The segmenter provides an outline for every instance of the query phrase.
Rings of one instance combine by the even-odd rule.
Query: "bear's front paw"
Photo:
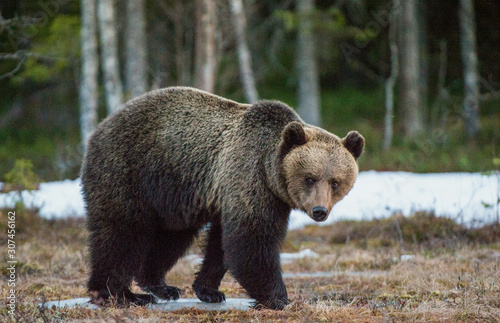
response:
[[[195,292],[197,296],[202,302],[211,303],[220,303],[225,301],[225,294],[217,290],[215,290],[210,288],[202,287],[198,287],[200,288],[195,288]]]
[[[169,286],[165,284],[161,284],[163,285],[156,285],[143,287],[142,289],[146,292],[153,294],[155,297],[160,298],[166,300],[178,300],[181,294],[181,290],[178,288],[173,286]]]

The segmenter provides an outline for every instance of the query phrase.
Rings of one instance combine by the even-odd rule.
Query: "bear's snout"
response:
[[[317,206],[313,208],[313,219],[316,221],[320,222],[326,220],[327,216],[328,216],[328,212],[327,208],[321,206]]]

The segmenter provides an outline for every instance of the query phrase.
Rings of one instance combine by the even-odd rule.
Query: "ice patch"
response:
[[[294,260],[306,258],[318,258],[319,256],[318,254],[308,248],[297,253],[281,253],[280,255],[281,259],[281,263],[289,263],[294,261]],[[201,265],[202,263],[203,258],[200,256],[196,254],[190,254],[183,257],[182,260],[185,261],[194,265]]]
[[[152,304],[148,306],[149,308],[164,311],[173,311],[190,308],[211,311],[221,311],[236,310],[243,311],[251,309],[253,300],[252,299],[234,298],[228,298],[225,302],[219,303],[207,303],[201,302],[199,299],[189,298],[179,299],[175,301],[169,301],[157,304]],[[74,308],[78,307],[80,308],[99,309],[98,306],[89,303],[90,298],[77,298],[68,300],[50,301],[39,305],[49,308]]]
[[[371,271],[331,271],[309,272],[282,273],[282,278],[329,278],[341,276],[358,277],[364,277],[368,278],[379,277],[388,275],[388,271],[378,271],[375,270]]]
[[[43,306],[47,308],[83,308],[96,309],[100,308],[97,305],[89,303],[90,302],[90,298],[77,298],[75,299],[61,300],[55,301],[51,301],[40,304],[40,306]]]

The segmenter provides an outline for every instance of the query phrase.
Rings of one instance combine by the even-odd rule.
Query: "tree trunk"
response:
[[[258,101],[258,93],[256,88],[254,75],[251,66],[251,55],[247,45],[246,34],[246,19],[244,12],[242,0],[230,0],[231,11],[232,13],[235,30],[238,52],[240,72],[240,76],[243,84],[246,100],[251,103]]]
[[[388,150],[392,146],[393,127],[394,105],[394,87],[398,77],[399,64],[398,57],[398,48],[396,39],[397,25],[397,12],[396,8],[398,8],[400,4],[399,0],[394,0],[392,7],[393,9],[390,15],[388,40],[389,44],[391,64],[391,68],[390,75],[386,81],[385,88],[386,109],[385,118],[385,129],[383,145],[384,150]]]
[[[108,113],[110,114],[120,109],[123,103],[123,93],[119,70],[118,42],[117,41],[117,29],[115,17],[114,0],[98,0],[98,14],[101,48],[102,68],[104,75],[104,79]]]
[[[182,1],[176,1],[174,7],[173,24],[174,22],[174,41],[175,55],[176,65],[177,83],[180,85],[187,85],[188,77],[185,72],[186,69],[185,56],[184,40],[185,30],[183,23],[183,19],[185,12],[184,5]]]
[[[439,62],[438,76],[437,85],[437,97],[432,107],[430,123],[433,128],[444,128],[446,121],[447,112],[445,108],[446,102],[449,99],[449,95],[446,89],[446,77],[448,61],[448,53],[447,44],[446,40],[441,40],[439,44],[440,49]]]
[[[127,0],[126,5],[126,15],[125,38],[126,52],[125,75],[125,84],[127,93],[129,97],[135,97],[144,93],[147,89],[147,54],[146,31],[145,4],[145,0]]]
[[[401,53],[400,58],[400,105],[402,109],[403,129],[404,133],[407,138],[415,138],[423,129],[420,94],[419,71],[420,66],[419,61],[418,25],[417,14],[417,0],[403,0],[401,6],[400,22],[398,27],[400,40],[399,52]]]
[[[419,80],[421,112],[422,119],[426,120],[427,111],[429,102],[428,101],[429,66],[428,32],[427,19],[427,8],[424,0],[418,0],[417,9],[418,32],[419,54],[419,65],[420,67]]]
[[[211,0],[197,0],[197,9],[196,41],[196,52],[195,75],[195,87],[196,87],[209,92],[213,92],[215,88],[216,62],[215,50],[216,50],[215,40],[216,22],[216,3]]]
[[[96,5],[95,0],[81,0],[81,13],[82,17],[81,38],[82,68],[82,73],[80,87],[80,120],[82,147],[84,152],[86,151],[88,140],[97,124],[98,96],[98,64],[97,41],[96,18]]]
[[[480,128],[479,115],[479,76],[477,59],[475,27],[475,20],[473,0],[460,0],[460,8],[459,12],[460,24],[460,36],[464,76],[464,86],[465,90],[464,109],[466,131],[469,138],[474,137],[478,133]]]
[[[312,15],[314,11],[314,0],[296,0],[298,19],[297,58],[298,86],[298,96],[299,102],[298,107],[298,111],[304,121],[310,124],[320,126],[321,124],[320,101],[319,79],[317,69],[317,63],[315,55],[316,42],[313,28]]]

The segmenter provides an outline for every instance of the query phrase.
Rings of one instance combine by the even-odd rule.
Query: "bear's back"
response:
[[[96,205],[116,200],[115,208],[132,209],[150,209],[162,213],[170,219],[173,227],[180,229],[191,224],[193,220],[204,222],[201,217],[209,210],[219,209],[221,192],[230,188],[235,189],[234,183],[248,183],[254,186],[262,177],[262,159],[278,147],[283,129],[290,121],[301,121],[292,109],[282,103],[274,101],[262,101],[252,105],[242,104],[191,88],[178,87],[152,91],[130,101],[120,110],[103,121],[90,139],[82,171],[82,183],[87,202]],[[241,184],[238,188],[246,192],[245,184]]]
[[[152,91],[130,101],[120,110],[107,118],[100,124],[90,139],[82,170],[82,179],[84,194],[88,203],[94,205],[116,201],[124,208],[149,208],[171,214],[170,219],[180,227],[188,223],[198,216],[202,209],[210,208],[214,201],[212,178],[216,161],[230,130],[236,128],[242,116],[250,106],[237,103],[196,89],[176,87]]]

